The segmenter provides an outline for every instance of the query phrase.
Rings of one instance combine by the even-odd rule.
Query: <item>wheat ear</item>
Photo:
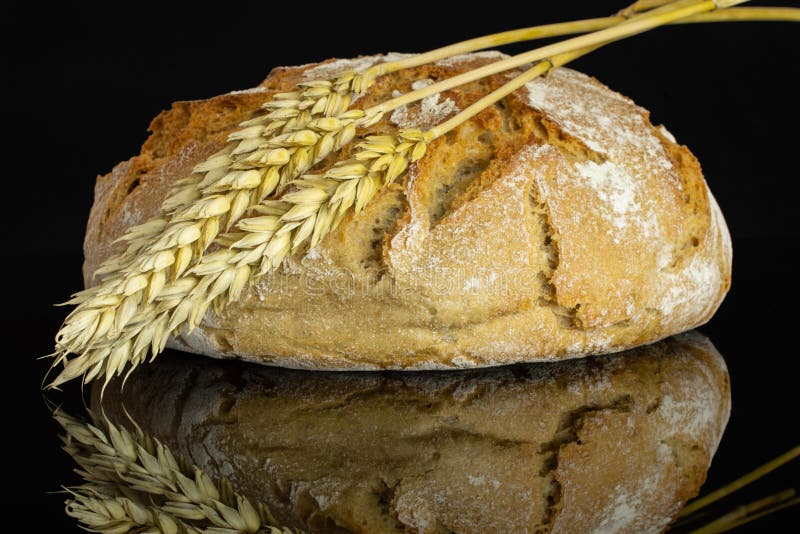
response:
[[[96,273],[103,280],[100,284],[77,294],[67,303],[78,305],[68,316],[56,337],[56,365],[63,362],[67,354],[112,354],[106,349],[122,338],[124,343],[129,322],[148,320],[141,315],[161,294],[170,281],[179,281],[186,270],[197,263],[221,230],[230,228],[245,212],[284,185],[347,144],[354,138],[357,125],[367,126],[375,119],[361,110],[349,110],[351,86],[357,75],[350,72],[334,80],[303,83],[297,92],[279,94],[264,105],[268,113],[244,123],[243,128],[229,136],[230,146],[197,166],[194,175],[182,182],[164,203],[162,216],[130,229],[122,239],[128,243],[125,252],[105,262]],[[159,337],[153,347],[154,353],[164,349]],[[61,373],[64,380],[75,377]]]
[[[75,294],[66,304],[77,304],[57,334],[54,366],[65,362],[68,354],[81,354],[94,363],[106,358],[119,356],[112,346],[132,347],[125,330],[131,320],[140,324],[157,316],[143,314],[160,295],[170,281],[180,280],[185,271],[197,263],[223,227],[227,229],[254,205],[259,203],[277,189],[352,140],[357,126],[367,126],[379,118],[380,114],[348,109],[353,87],[363,92],[375,80],[349,71],[333,81],[317,81],[300,84],[299,91],[275,95],[265,106],[267,113],[241,124],[242,128],[229,136],[230,146],[197,165],[193,175],[179,182],[162,206],[162,216],[132,228],[119,240],[127,243],[126,249],[103,263],[95,273],[101,280],[101,284]],[[167,338],[154,331],[149,343],[154,353],[162,350]],[[77,376],[69,372],[62,372],[52,385],[56,386]],[[95,364],[93,374],[87,367],[79,371],[90,381],[103,367]],[[77,372],[78,366],[69,368]]]
[[[290,252],[309,242],[312,246],[337,225],[349,211],[359,212],[379,188],[403,175],[409,163],[422,157],[426,148],[420,131],[404,130],[397,136],[373,136],[360,143],[354,160],[337,164],[323,175],[306,175],[289,183],[288,192],[279,200],[265,201],[255,208],[259,216],[243,219],[237,226],[240,231],[220,236],[216,242],[220,249],[204,256],[201,261],[178,279],[163,286],[154,300],[131,312],[121,336],[107,344],[93,347],[66,363],[55,385],[82,374],[89,380],[103,373],[107,381],[129,365],[131,369],[143,362],[149,353],[154,356],[163,350],[168,335],[185,327],[190,330],[197,326],[213,301],[236,300],[254,273],[261,274],[276,268]]]
[[[93,532],[127,532],[124,527],[155,527],[164,532],[181,532],[180,527],[192,532],[210,532],[290,534],[290,529],[279,527],[267,507],[262,504],[255,507],[244,497],[234,492],[227,480],[217,484],[199,468],[190,466],[184,459],[177,457],[158,440],[148,436],[135,424],[133,432],[115,425],[102,415],[91,414],[91,423],[79,420],[57,410],[53,416],[63,430],[63,448],[80,466],[78,472],[87,484],[69,489],[70,497],[65,510]]]

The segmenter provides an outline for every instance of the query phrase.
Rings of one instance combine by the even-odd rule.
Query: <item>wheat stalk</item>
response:
[[[593,32],[614,26],[635,16],[675,2],[675,0],[640,0],[613,16],[542,25],[501,32],[463,41],[402,59],[373,65],[360,74],[360,78],[353,86],[356,91],[362,91],[360,82],[369,81],[385,74],[419,66],[457,55],[510,44],[538,39]],[[677,24],[743,21],[800,21],[800,9],[793,8],[755,7],[753,8],[729,8],[708,12],[704,12],[667,22],[665,24]]]
[[[86,382],[104,373],[106,381],[130,364],[130,369],[162,351],[171,332],[196,327],[211,303],[236,300],[251,277],[275,269],[289,253],[307,242],[313,247],[327,232],[336,227],[351,207],[357,213],[380,186],[396,179],[410,163],[423,155],[426,144],[550,68],[567,62],[603,44],[682,18],[697,16],[718,6],[711,0],[682,0],[635,15],[619,25],[496,62],[363,110],[348,110],[351,92],[363,91],[381,71],[347,72],[335,80],[305,83],[297,92],[279,94],[265,106],[269,112],[242,124],[242,129],[230,136],[230,146],[198,166],[195,175],[183,181],[164,204],[164,216],[131,229],[122,240],[129,242],[127,250],[99,268],[102,284],[77,294],[69,303],[77,305],[57,335],[54,364],[64,367],[50,386],[55,386],[83,374]],[[357,127],[374,123],[387,111],[456,86],[533,61],[540,61],[534,68],[427,133],[405,131],[395,138],[369,138],[354,161],[336,165],[322,176],[303,174],[316,163],[353,140]],[[260,215],[240,221],[237,232],[219,235],[221,228],[230,229],[249,208]],[[286,192],[277,200],[265,198],[279,188]],[[204,256],[205,250],[213,244],[219,250]]]
[[[545,46],[485,65],[425,87],[419,90],[404,94],[368,109],[367,113],[381,115],[398,107],[486,77],[550,58],[560,54],[576,50],[591,49],[648,31],[654,28],[703,14],[707,12],[746,2],[750,0],[679,0],[650,11],[627,18],[618,24],[612,24],[600,30]]]
[[[218,485],[198,467],[190,467],[184,459],[175,457],[169,449],[159,441],[148,436],[135,424],[133,432],[112,423],[105,417],[90,413],[92,423],[84,422],[58,410],[52,415],[64,431],[63,447],[81,468],[77,471],[87,483],[68,490],[71,496],[66,505],[67,514],[79,520],[93,532],[128,532],[131,528],[146,527],[158,528],[162,532],[254,533],[291,534],[291,529],[278,527],[267,507],[262,504],[255,507],[244,497],[236,493],[225,479]]]

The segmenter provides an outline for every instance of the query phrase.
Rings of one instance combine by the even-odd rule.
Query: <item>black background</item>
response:
[[[625,2],[526,2],[524,8],[497,1],[474,8],[459,8],[457,2],[386,3],[351,1],[319,7],[298,2],[232,2],[182,9],[115,2],[106,11],[76,5],[54,9],[31,3],[7,9],[2,18],[4,104],[0,110],[6,134],[14,140],[3,153],[4,220],[3,257],[6,320],[4,324],[6,414],[6,473],[21,490],[19,505],[35,513],[37,531],[78,531],[61,511],[62,496],[44,494],[76,480],[62,451],[39,388],[46,363],[35,359],[49,352],[64,310],[51,306],[81,286],[82,239],[96,175],[137,153],[151,118],[175,100],[202,98],[258,84],[273,67],[387,51],[417,52],[469,37],[522,26],[605,15],[624,7]],[[715,318],[702,329],[727,359],[731,374],[734,404],[731,421],[711,470],[706,488],[714,488],[799,443],[796,317],[798,236],[796,182],[800,176],[798,137],[798,26],[787,23],[741,23],[664,28],[602,49],[574,64],[650,109],[655,123],[662,123],[697,155],[726,216],[734,239],[734,286]],[[726,503],[724,508],[800,482],[797,461]],[[749,531],[786,531],[799,515],[796,507],[752,526]],[[77,386],[49,397],[57,403],[77,404]],[[796,1],[753,4],[797,6]],[[528,45],[514,45],[505,51],[523,51]]]

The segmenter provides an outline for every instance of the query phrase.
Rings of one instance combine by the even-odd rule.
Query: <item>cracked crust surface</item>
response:
[[[653,341],[704,323],[715,312],[730,284],[731,247],[725,222],[705,183],[695,157],[663,128],[651,125],[646,111],[584,74],[560,68],[546,78],[536,80],[433,143],[402,183],[394,184],[377,195],[362,214],[347,219],[306,256],[289,258],[279,271],[257,281],[240,299],[217,314],[209,313],[200,329],[172,340],[172,346],[217,357],[231,357],[296,368],[325,369],[445,369],[575,357],[593,353],[613,352]],[[274,90],[290,90],[298,81],[332,76],[343,69],[363,67],[386,58],[378,56],[274,70],[259,88],[202,101],[178,103],[155,119],[141,154],[117,166],[111,174],[99,178],[85,242],[85,280],[111,251],[111,242],[127,228],[155,214],[171,183],[189,173],[194,165],[218,149],[238,122],[251,117]],[[400,126],[429,126],[447,118],[508,79],[504,73],[427,99],[387,115],[367,133],[392,133]],[[384,76],[354,105],[362,107],[497,59],[497,53],[480,53]]]
[[[305,372],[197,358],[172,352],[133,373],[121,394],[117,383],[107,388],[102,409],[121,424],[130,424],[121,405],[146,432],[160,439],[214,477],[227,476],[239,493],[268,505],[281,522],[313,532],[415,533],[428,534],[503,532],[662,532],[686,501],[697,494],[728,419],[730,407],[729,381],[724,361],[706,338],[692,332],[612,356],[591,357],[575,361],[517,365],[480,370],[418,373],[351,373]],[[95,385],[94,408],[98,409],[98,389]]]

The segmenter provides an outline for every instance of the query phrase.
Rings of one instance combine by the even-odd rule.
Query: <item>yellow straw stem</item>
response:
[[[630,6],[620,11],[620,15],[627,17],[640,12],[646,11],[666,5],[675,0],[638,0]]]
[[[576,50],[594,47],[619,40],[692,15],[716,9],[718,4],[713,0],[699,0],[687,2],[681,2],[637,16],[617,25],[601,30],[535,49],[497,62],[491,63],[416,91],[410,92],[372,107],[366,111],[367,115],[374,113],[381,114],[418,100],[500,72]],[[742,3],[749,0],[728,0],[728,3]]]
[[[374,77],[404,69],[418,66],[457,55],[508,44],[552,37],[591,32],[601,30],[622,22],[643,11],[662,6],[676,0],[638,0],[617,14],[612,16],[548,24],[506,31],[475,38],[449,45],[421,54],[395,61],[374,65],[365,72],[367,78]]]
[[[379,76],[389,73],[426,64],[457,55],[500,46],[507,44],[567,35],[591,32],[604,29],[626,20],[626,16],[613,16],[542,25],[501,32],[471,39],[436,49],[431,51],[390,62],[378,64],[368,69],[368,76]]]
[[[672,0],[640,0],[616,15],[604,17],[541,25],[506,31],[474,38],[399,60],[378,64],[368,69],[366,73],[367,77],[376,77],[389,73],[426,64],[457,55],[519,42],[576,34],[592,32],[608,28],[627,20],[633,15],[669,4]],[[800,8],[786,8],[738,8],[719,10],[708,13],[701,13],[668,23],[675,24],[744,21],[800,21]]]
[[[678,24],[689,23],[727,22],[748,21],[775,21],[800,22],[800,9],[796,8],[770,7],[740,7],[720,10],[712,12],[698,14],[675,22]]]
[[[450,119],[432,128],[425,133],[425,141],[429,142],[441,136],[479,113],[496,102],[520,88],[530,81],[546,73],[552,69],[563,65],[599,47],[591,47],[564,53],[557,55],[550,59],[541,61],[531,68],[491,93],[483,97]]]
[[[709,523],[691,532],[691,534],[718,534],[732,529],[743,524],[764,516],[786,507],[794,505],[798,503],[796,496],[796,490],[792,489],[788,489],[778,493],[735,508],[729,512]]]
[[[685,517],[727,496],[741,488],[771,472],[779,467],[800,456],[800,444],[783,454],[728,484],[690,503],[679,513],[678,517]]]

